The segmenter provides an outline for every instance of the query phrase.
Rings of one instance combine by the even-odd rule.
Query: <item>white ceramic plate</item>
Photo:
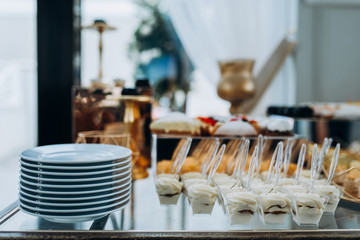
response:
[[[130,194],[124,197],[117,200],[117,202],[112,204],[93,207],[88,207],[84,208],[78,207],[72,207],[72,209],[70,209],[70,207],[59,208],[61,207],[52,207],[40,206],[36,205],[36,207],[31,206],[31,203],[27,203],[20,199],[19,201],[19,205],[25,207],[30,210],[37,212],[45,211],[53,214],[57,214],[60,215],[70,213],[77,214],[81,213],[101,211],[102,210],[114,207],[130,199]]]
[[[41,207],[41,206],[56,207],[65,207],[63,208],[72,207],[77,207],[86,206],[91,207],[91,205],[98,205],[102,204],[106,205],[107,203],[119,200],[126,197],[130,195],[131,191],[129,188],[128,191],[121,193],[116,194],[113,196],[103,200],[96,200],[84,201],[70,202],[64,203],[52,202],[48,202],[40,201],[36,199],[26,196],[21,193],[19,195],[19,199],[27,202]]]
[[[54,214],[50,212],[42,211],[41,212],[37,211],[33,211],[29,209],[23,208],[20,204],[19,206],[22,211],[28,214],[46,219],[50,221],[62,223],[68,223],[81,222],[92,221],[103,217],[113,212],[123,209],[129,202],[129,200],[128,200],[121,203],[113,208],[106,209],[102,211],[95,212],[86,214],[82,213],[78,214],[68,214],[61,216]]]
[[[59,171],[55,170],[49,171],[49,169],[41,169],[41,167],[39,172],[38,167],[31,167],[21,164],[20,168],[28,172],[35,174],[42,175],[63,176],[67,177],[76,175],[77,176],[89,176],[94,175],[105,174],[124,170],[130,167],[131,167],[131,161],[127,162],[129,163],[124,164],[120,164],[107,170],[93,171],[88,171],[78,172],[74,171],[70,172]]]
[[[25,163],[23,159],[20,159],[20,163],[25,167],[30,167],[38,169],[44,171],[52,172],[55,171],[61,172],[61,170],[68,171],[79,172],[98,171],[109,170],[119,166],[123,166],[127,164],[131,163],[131,157],[130,157],[118,162],[107,164],[102,164],[87,166],[73,166],[69,165],[65,166],[63,165],[59,166],[55,165],[47,165],[34,163],[30,161],[26,162]],[[49,170],[47,169],[51,169],[51,171]]]
[[[31,161],[42,163],[72,164],[93,163],[97,163],[101,162],[127,158],[131,156],[132,152],[130,149],[123,147],[114,145],[102,144],[53,144],[55,145],[50,145],[32,148],[24,151],[20,154],[21,158]]]
[[[29,187],[20,182],[20,188],[24,189],[28,191],[40,194],[44,194],[51,195],[55,197],[65,197],[74,198],[74,197],[78,198],[96,196],[111,193],[118,189],[122,189],[132,182],[130,177],[128,180],[121,184],[119,184],[115,186],[106,188],[101,188],[94,190],[89,190],[69,191],[56,191],[39,189],[35,188],[35,189]]]
[[[49,184],[53,184],[64,183],[70,182],[75,184],[81,182],[87,182],[96,181],[107,180],[111,181],[111,179],[114,179],[119,178],[123,176],[125,177],[130,175],[131,173],[131,168],[130,168],[125,171],[119,173],[115,175],[108,174],[107,176],[88,178],[82,176],[79,178],[71,178],[71,176],[70,176],[66,178],[51,178],[37,177],[27,174],[23,171],[21,169],[20,174],[20,175],[38,182],[49,182]]]
[[[63,202],[80,201],[88,201],[93,200],[110,197],[119,194],[123,193],[128,190],[131,189],[131,183],[128,183],[130,184],[124,186],[124,187],[112,190],[110,193],[102,194],[95,194],[97,195],[92,194],[88,194],[82,197],[67,197],[63,195],[49,194],[45,194],[34,192],[30,190],[23,189],[22,187],[19,188],[19,192],[24,195],[33,198],[37,199],[40,201],[59,201]]]
[[[126,180],[131,177],[131,171],[128,171],[127,174],[126,174],[121,177],[114,178],[113,180],[109,179],[87,182],[76,182],[74,183],[70,182],[67,184],[64,182],[56,182],[40,181],[28,179],[24,176],[20,176],[20,180],[25,183],[29,185],[33,186],[37,188],[54,188],[67,189],[86,188],[105,187],[109,185],[113,185],[122,181]]]

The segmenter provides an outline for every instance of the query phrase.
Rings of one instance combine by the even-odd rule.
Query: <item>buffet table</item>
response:
[[[229,239],[233,238],[242,239],[292,239],[301,238],[318,239],[337,238],[360,239],[360,207],[342,200],[334,215],[323,215],[319,226],[298,226],[289,218],[286,225],[265,225],[259,220],[250,226],[231,226],[221,206],[217,202],[211,215],[193,215],[191,208],[186,198],[182,194],[177,205],[160,205],[155,188],[153,176],[147,178],[133,182],[131,201],[125,208],[102,218],[92,221],[68,224],[52,222],[20,212],[17,201],[0,212],[0,239],[109,239],[137,239],[160,238],[173,239],[178,238],[199,239],[220,238]]]

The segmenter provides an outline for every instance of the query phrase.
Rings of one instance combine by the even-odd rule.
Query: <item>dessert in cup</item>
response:
[[[212,178],[222,159],[226,146],[222,144],[222,146],[215,156],[209,164],[211,167],[206,183],[196,183],[192,185],[187,189],[188,195],[189,200],[194,214],[211,214],[212,210],[217,198],[218,192],[217,188],[212,186],[211,185]],[[203,171],[207,171],[206,167]],[[219,146],[219,143],[216,144]]]
[[[298,192],[293,192],[289,194],[292,199],[292,207],[293,219],[296,223],[300,225],[305,224],[318,225],[319,222],[323,214],[324,210],[326,206],[325,203],[327,199],[325,197],[321,196],[313,191],[313,185],[315,180],[317,165],[317,157],[318,153],[317,150],[317,146],[315,143],[312,155],[311,164],[311,182],[308,191],[304,192],[296,191]]]
[[[221,189],[226,211],[229,217],[230,222],[232,225],[245,224],[250,224],[254,218],[254,216],[261,208],[261,203],[259,195],[254,191],[250,187],[251,181],[256,168],[257,161],[259,152],[258,146],[255,147],[250,161],[250,166],[248,171],[247,180],[244,187],[240,187],[242,180],[241,175],[241,171],[244,171],[243,166],[245,166],[246,160],[245,156],[247,153],[249,145],[247,143],[246,149],[242,150],[243,154],[238,166],[236,175],[238,180],[236,185],[234,188],[226,189]]]
[[[172,171],[173,173],[156,175],[155,180],[156,191],[157,191],[160,202],[160,204],[177,204],[179,197],[183,187],[183,183],[179,181],[179,172],[184,161],[189,151],[191,145],[192,139],[188,138],[184,141],[182,141],[178,144],[182,147],[176,149],[176,156],[173,164]]]

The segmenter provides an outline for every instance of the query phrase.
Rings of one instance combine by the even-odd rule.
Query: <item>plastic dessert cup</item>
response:
[[[205,184],[206,186],[207,182],[205,179],[197,178],[190,178],[183,182],[184,186],[183,190],[185,195],[189,196],[188,195],[188,190],[192,185],[197,184]]]
[[[288,193],[284,191],[281,187],[266,184],[264,185],[258,185],[253,188],[261,197],[261,201],[262,211],[264,215],[264,223],[269,224],[281,224],[285,222],[287,215],[291,214],[290,209],[291,202]]]
[[[322,185],[318,184],[320,185],[315,185],[314,188],[315,192],[325,199],[327,199],[327,201],[325,203],[326,206],[324,210],[325,213],[329,213],[333,214],[334,213],[341,198],[342,197],[344,188],[341,188],[334,185]]]
[[[178,181],[176,178],[169,176],[160,176],[162,177],[157,177],[155,181],[156,188],[160,202],[160,204],[177,204],[181,191],[182,191],[183,183]]]
[[[188,190],[188,195],[189,199],[193,212],[193,214],[211,214],[213,209],[213,207],[216,201],[218,193],[217,188],[206,184],[196,183],[192,185],[191,185]]]
[[[293,220],[299,225],[318,225],[319,222],[324,212],[326,199],[315,193],[309,193],[295,192],[293,195],[292,211],[293,215]]]
[[[218,199],[220,204],[222,205],[224,213],[227,214],[226,205],[225,194],[228,193],[235,191],[243,191],[243,188],[238,186],[236,183],[236,179],[227,182],[224,182],[222,181],[218,183],[214,182],[214,185],[217,187],[218,191]]]
[[[264,223],[279,224],[284,223],[286,219],[286,216],[290,214],[290,203],[289,196],[286,194],[279,192],[276,192],[272,193],[264,193],[259,196],[261,196],[262,204],[264,215]]]
[[[224,195],[226,207],[227,214],[228,214],[231,225],[250,224],[254,218],[255,214],[258,212],[260,205],[259,196],[254,193],[250,191],[242,190],[238,189],[236,190],[229,191],[224,191]]]

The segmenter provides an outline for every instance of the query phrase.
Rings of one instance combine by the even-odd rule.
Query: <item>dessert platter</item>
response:
[[[302,143],[300,149],[293,151],[297,146],[295,137],[285,138],[277,142],[273,152],[265,150],[267,145],[273,146],[274,144],[260,134],[256,139],[243,138],[233,138],[228,141],[218,138],[202,138],[192,149],[191,146],[196,138],[187,137],[180,140],[170,160],[162,160],[157,163],[154,181],[160,204],[169,205],[176,205],[181,194],[187,198],[194,215],[203,214],[211,214],[217,200],[227,216],[231,225],[252,225],[258,218],[265,224],[286,224],[290,215],[293,222],[299,225],[318,225],[323,214],[333,215],[343,194],[343,188],[332,183],[340,151],[340,144],[337,145],[331,157],[331,165],[328,177],[321,176],[321,169],[331,144],[326,138],[319,151],[316,143],[312,148],[311,159],[307,159],[311,169],[304,169],[307,152],[307,144]],[[290,162],[296,156],[297,164]]]
[[[289,136],[293,135],[293,120],[290,118],[279,117],[275,118],[263,117],[251,118],[245,115],[236,115],[229,117],[203,117],[191,118],[182,113],[174,112],[152,122],[150,125],[151,132],[158,135],[178,135],[185,136],[183,135],[194,136],[250,136],[255,137],[260,134],[267,136]]]

